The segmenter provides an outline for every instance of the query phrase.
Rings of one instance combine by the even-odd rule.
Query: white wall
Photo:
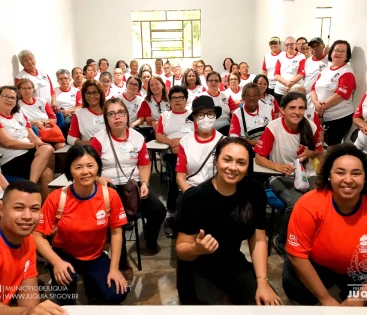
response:
[[[75,63],[75,56],[74,19],[71,13],[73,0],[20,0],[14,1],[4,0],[0,0],[0,7],[7,9],[1,10],[0,27],[0,85],[13,84],[13,78],[22,67],[18,62],[16,55],[23,49],[30,49],[35,55],[38,68],[43,69],[49,73],[51,79],[56,82],[55,72],[61,67],[71,69]]]
[[[77,0],[73,5],[76,23],[76,33],[78,54],[77,63],[83,66],[88,58],[98,59],[104,57],[110,61],[110,71],[117,60],[122,59],[128,62],[132,59],[132,38],[131,11],[135,10],[186,9],[201,9],[202,17],[202,57],[207,64],[211,64],[216,70],[223,71],[222,63],[225,57],[232,57],[236,62],[247,61],[250,65],[253,64],[253,52],[251,44],[254,40],[253,27],[255,17],[254,12],[255,0],[228,0],[224,2],[209,0],[197,0],[175,1],[157,0],[153,1],[141,0],[132,1],[112,0],[107,1],[93,0]]]

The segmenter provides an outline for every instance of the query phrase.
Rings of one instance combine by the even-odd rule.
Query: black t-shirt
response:
[[[178,231],[190,235],[198,234],[202,228],[206,235],[210,234],[219,242],[219,247],[215,253],[206,255],[201,255],[194,262],[208,266],[208,263],[217,265],[225,262],[234,263],[241,263],[245,261],[245,257],[240,251],[242,241],[250,238],[254,234],[256,229],[262,230],[265,229],[265,214],[267,199],[265,192],[261,185],[256,182],[252,182],[242,186],[238,185],[236,193],[230,196],[222,196],[214,187],[211,179],[195,187],[191,188],[184,193],[182,201],[182,207],[180,215],[178,219]],[[245,213],[245,209],[251,209],[252,214],[246,222],[241,221],[238,217],[239,208],[242,214]]]

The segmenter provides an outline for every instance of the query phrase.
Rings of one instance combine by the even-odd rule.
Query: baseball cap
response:
[[[310,46],[313,42],[316,43],[324,44],[323,40],[321,39],[323,38],[318,37],[314,37],[316,38],[312,38],[309,42],[308,45]]]
[[[279,42],[280,44],[280,38],[278,37],[271,37],[269,41],[269,43],[272,42]]]

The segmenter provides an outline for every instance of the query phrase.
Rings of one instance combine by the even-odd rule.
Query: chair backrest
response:
[[[62,113],[61,112],[56,114],[56,119],[57,119],[56,123],[60,129],[61,128],[64,126],[64,117]]]
[[[284,202],[277,197],[271,188],[269,188],[265,190],[267,197],[267,202],[269,206],[275,209],[279,209],[282,210],[286,208],[286,206]]]

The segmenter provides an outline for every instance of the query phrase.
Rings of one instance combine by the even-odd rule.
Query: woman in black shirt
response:
[[[250,144],[242,138],[223,138],[217,145],[214,159],[217,170],[216,176],[186,191],[182,200],[182,209],[178,218],[178,225],[179,233],[176,245],[176,250],[178,258],[177,281],[177,287],[181,303],[194,305],[203,304],[220,304],[220,293],[225,293],[233,304],[241,305],[246,304],[252,304],[281,305],[281,300],[270,287],[267,277],[267,244],[265,230],[265,222],[266,196],[264,190],[257,182],[253,181],[253,162],[254,154]],[[248,262],[240,250],[242,241],[247,239],[253,263]]]

